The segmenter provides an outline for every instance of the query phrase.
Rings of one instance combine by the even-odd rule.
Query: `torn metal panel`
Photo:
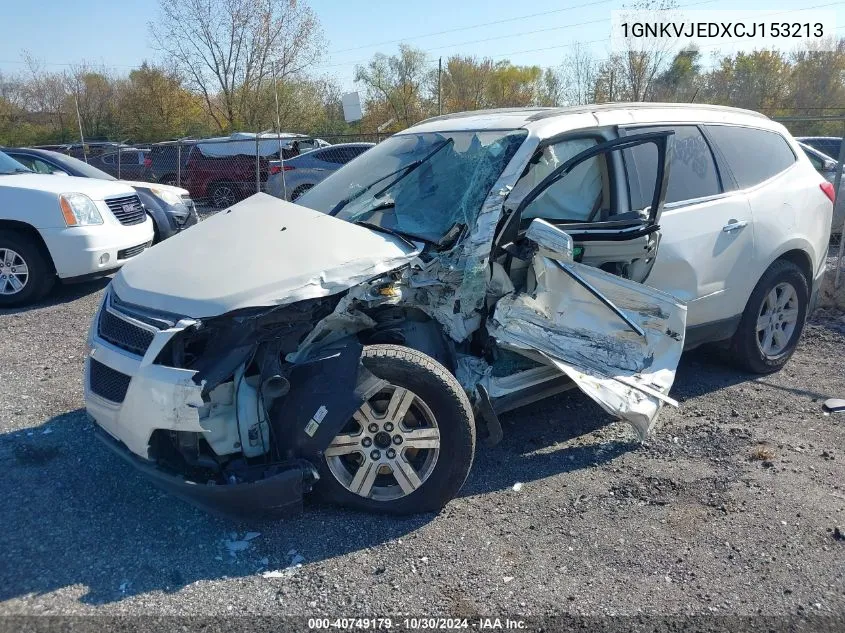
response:
[[[461,385],[468,394],[475,396],[477,385],[484,383],[488,380],[493,368],[483,359],[475,356],[460,353],[457,357],[455,375]]]
[[[282,305],[339,293],[367,280],[395,269],[414,259],[420,251],[401,238],[353,224],[328,215],[263,194],[257,194],[194,226],[191,231],[157,245],[153,255],[144,254],[127,262],[112,282],[117,293],[124,301],[153,310],[165,310],[197,318],[215,316],[246,307]]]
[[[489,266],[490,246],[502,211],[504,199],[510,189],[503,184],[492,191],[483,204],[475,225],[467,237],[449,252],[437,255],[434,261],[423,269],[412,269],[409,282],[412,287],[424,287],[427,301],[420,307],[441,324],[448,335],[457,342],[463,341],[481,325],[480,317],[486,295],[490,277]]]
[[[683,347],[686,313],[686,306],[664,293],[584,265],[562,263],[538,255],[532,260],[537,282],[533,291],[502,297],[488,326],[491,333],[498,341],[527,350],[534,349],[543,352],[551,363],[575,381],[579,387],[611,414],[629,421],[643,439],[650,433],[661,404],[673,402],[667,397]]]

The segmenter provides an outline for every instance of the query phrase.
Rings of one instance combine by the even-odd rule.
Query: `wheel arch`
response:
[[[810,294],[812,294],[814,275],[813,261],[810,255],[805,249],[799,248],[792,248],[778,255],[766,268],[763,274],[769,270],[776,261],[786,261],[792,263],[798,267],[805,276]]]
[[[391,308],[374,311],[368,315],[376,320],[376,327],[359,333],[359,339],[364,345],[389,344],[404,346],[430,356],[440,363],[454,375],[456,366],[455,350],[449,339],[444,334],[440,325],[426,313],[416,308]]]
[[[43,238],[38,230],[28,223],[16,220],[0,219],[0,230],[13,231],[19,232],[28,236],[34,241],[42,253],[54,273],[57,271],[51,254]]]

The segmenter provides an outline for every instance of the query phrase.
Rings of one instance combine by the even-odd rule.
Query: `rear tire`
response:
[[[45,257],[39,244],[30,236],[19,231],[0,231],[0,307],[11,307],[31,304],[43,299],[55,284],[55,274],[51,264]]]
[[[467,396],[453,375],[434,359],[420,352],[403,346],[378,344],[364,347],[361,363],[373,374],[390,382],[390,386],[366,402],[326,450],[319,463],[320,479],[314,489],[327,501],[366,511],[398,515],[438,511],[456,495],[466,479],[473,461],[476,437],[472,412]]]
[[[751,294],[737,330],[731,342],[730,352],[734,362],[747,371],[759,374],[773,373],[781,369],[795,351],[805,323],[809,301],[809,291],[807,279],[799,267],[793,263],[785,260],[777,260],[764,274]]]

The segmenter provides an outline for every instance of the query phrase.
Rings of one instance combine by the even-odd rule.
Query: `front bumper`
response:
[[[203,432],[196,409],[202,405],[201,388],[191,381],[194,372],[151,364],[161,349],[172,336],[188,325],[184,322],[156,334],[144,357],[135,356],[113,346],[97,336],[96,316],[90,337],[90,353],[85,365],[84,394],[87,411],[96,423],[98,438],[123,459],[159,487],[212,513],[229,516],[260,518],[281,518],[291,516],[301,511],[303,494],[317,476],[305,463],[293,462],[279,472],[257,481],[212,485],[193,481],[162,471],[154,462],[142,457],[148,455],[150,439],[156,429]],[[91,388],[90,364],[92,360],[132,378],[121,402],[112,402],[94,393]]]
[[[170,367],[154,362],[172,338],[197,323],[192,319],[148,311],[123,303],[108,291],[92,323],[88,339],[89,354],[85,361],[84,394],[86,408],[110,446],[157,485],[210,511],[239,516],[287,516],[301,508],[302,496],[318,478],[314,462],[356,410],[384,382],[360,367],[361,345],[356,339],[338,341],[314,357],[297,364],[289,373],[290,391],[275,410],[273,426],[274,443],[283,448],[284,461],[269,464],[247,451],[239,425],[237,395],[215,401],[209,390],[222,383],[217,378],[233,376],[227,362],[243,362],[226,355],[233,349],[224,335],[219,344],[224,353],[212,348],[204,352],[221,361],[199,366],[200,371]],[[222,469],[183,467],[181,460],[173,462],[168,452],[173,443],[191,436],[203,437],[217,456],[232,455],[236,457],[219,462]],[[301,329],[293,326],[287,334],[295,342],[301,335]],[[262,321],[258,318],[254,326],[260,337]],[[235,427],[220,426],[220,416]],[[291,321],[296,322],[299,313],[294,311]],[[243,456],[256,459],[244,464]],[[269,358],[280,352],[274,347]],[[272,311],[269,319],[279,319]],[[271,362],[268,371],[276,372]]]
[[[123,265],[129,258],[120,259],[119,254],[124,251],[135,252],[131,249],[153,242],[153,221],[148,217],[143,223],[129,226],[121,225],[115,221],[108,221],[100,225],[47,229],[41,229],[40,231],[54,264],[58,277],[63,280],[83,277],[92,278],[101,275],[107,275]]]
[[[132,454],[123,444],[110,436],[99,428],[96,433],[97,437],[120,458],[134,467],[158,487],[209,512],[229,517],[246,518],[288,518],[301,512],[306,484],[311,478],[311,473],[303,467],[296,465],[275,475],[255,482],[226,485],[206,485],[188,481],[181,477],[163,472],[151,462],[145,461]]]

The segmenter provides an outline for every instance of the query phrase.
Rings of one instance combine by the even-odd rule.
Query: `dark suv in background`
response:
[[[155,182],[176,186],[186,186],[187,179],[186,167],[190,152],[196,141],[190,140],[177,142],[164,142],[152,145],[150,149],[151,167],[151,177]]]
[[[838,161],[842,141],[842,137],[796,137],[797,140]]]

